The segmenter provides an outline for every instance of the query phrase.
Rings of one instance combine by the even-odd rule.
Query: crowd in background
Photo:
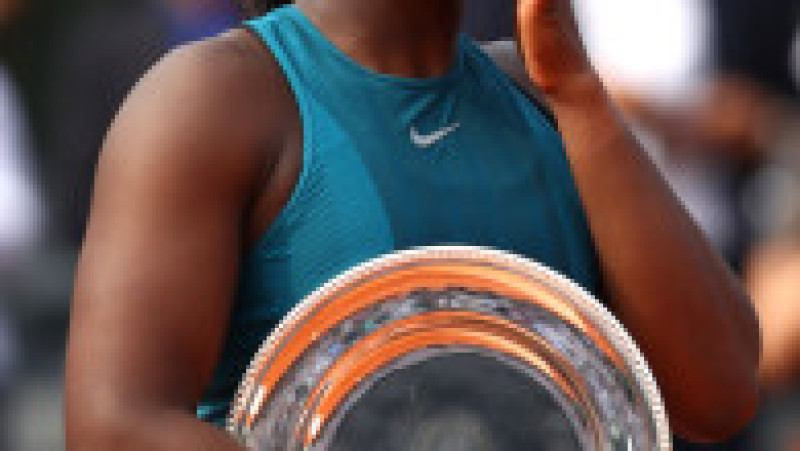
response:
[[[701,447],[679,442],[679,449],[800,450],[800,4],[795,0],[672,0],[664,3],[635,0],[575,0],[579,21],[590,55],[631,127],[703,230],[749,287],[762,323],[764,350],[762,381],[765,401],[756,422],[728,444]],[[240,20],[237,9],[226,0],[0,0],[0,449],[38,450],[62,448],[61,380],[72,274],[89,208],[93,171],[103,134],[125,94],[148,67],[173,46],[224,31]],[[464,29],[481,41],[513,36],[515,0],[466,0]]]

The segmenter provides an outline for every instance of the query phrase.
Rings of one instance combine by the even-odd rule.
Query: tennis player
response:
[[[69,450],[234,450],[240,447],[220,427],[248,361],[276,324],[299,300],[339,273],[370,258],[399,249],[449,243],[489,246],[521,254],[558,270],[601,297],[638,341],[660,383],[675,432],[692,440],[713,441],[726,438],[748,423],[755,410],[759,333],[750,302],[727,267],[712,250],[617,115],[582,48],[568,0],[518,0],[518,45],[494,44],[484,48],[459,33],[460,0],[299,0],[254,18],[230,33],[177,49],[150,71],[133,90],[108,133],[98,168],[92,212],[75,284],[67,366],[66,421]]]

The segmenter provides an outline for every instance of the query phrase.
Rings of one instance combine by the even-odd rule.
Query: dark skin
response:
[[[67,442],[69,449],[240,449],[223,431],[195,420],[190,412],[210,377],[225,332],[240,252],[278,212],[298,174],[301,133],[295,104],[274,62],[265,57],[263,49],[246,33],[239,32],[173,53],[141,81],[122,109],[109,134],[100,161],[92,214],[75,286],[67,374]]]
[[[110,129],[99,164],[92,215],[76,279],[67,367],[66,418],[68,448],[79,450],[241,449],[224,432],[194,418],[194,407],[212,375],[226,331],[241,254],[268,227],[290,195],[301,168],[302,132],[296,103],[276,62],[250,33],[241,30],[172,52],[138,84]],[[724,440],[751,419],[756,405],[756,369],[759,356],[759,333],[750,302],[719,257],[712,251],[636,143],[621,124],[578,41],[568,3],[558,0],[519,0],[519,41],[529,78],[543,90],[557,118],[611,293],[608,301],[644,350],[662,389],[674,431],[696,441]],[[358,62],[378,72],[410,77],[437,76],[448,69],[461,8],[458,0],[337,0],[301,0],[297,4],[338,47]]]

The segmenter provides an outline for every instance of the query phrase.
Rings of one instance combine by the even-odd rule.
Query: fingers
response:
[[[534,83],[545,93],[553,93],[568,87],[573,80],[582,81],[587,79],[586,75],[593,73],[580,38],[569,0],[518,0],[518,35],[522,53],[528,73]]]

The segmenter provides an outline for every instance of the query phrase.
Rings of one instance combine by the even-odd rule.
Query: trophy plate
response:
[[[671,450],[667,416],[655,380],[635,342],[612,314],[585,290],[545,266],[515,255],[485,248],[447,246],[415,249],[375,259],[351,270],[311,294],[290,313],[260,348],[244,377],[228,419],[229,430],[253,450],[357,450],[416,451],[549,449],[554,450]]]

